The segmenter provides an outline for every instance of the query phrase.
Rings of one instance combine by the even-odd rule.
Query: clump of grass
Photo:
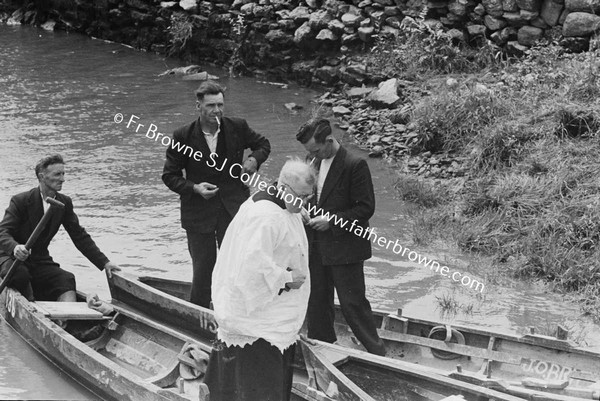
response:
[[[188,41],[192,38],[194,31],[194,20],[184,13],[180,12],[172,13],[170,23],[168,30],[170,42],[169,46],[168,55],[171,56],[184,50]]]
[[[401,199],[405,201],[411,202],[421,207],[430,208],[449,202],[449,194],[446,188],[441,185],[435,186],[421,179],[407,175],[400,175],[394,186],[398,192]]]
[[[442,86],[436,94],[421,99],[412,109],[411,121],[417,134],[409,143],[410,150],[415,153],[424,151],[439,152],[453,152],[463,150],[483,131],[494,124],[501,118],[510,114],[511,108],[509,103],[503,97],[477,85],[471,88],[467,87],[460,90],[451,90]]]
[[[454,294],[445,293],[440,296],[435,296],[437,303],[436,308],[438,308],[443,316],[455,316],[461,312],[466,315],[472,315],[474,311],[475,305],[472,303],[462,303],[457,300]]]

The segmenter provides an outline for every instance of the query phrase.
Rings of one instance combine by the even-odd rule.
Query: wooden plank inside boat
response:
[[[103,314],[95,310],[89,308],[86,303],[82,302],[36,302],[32,304],[39,311],[52,319],[66,319],[89,320],[94,320],[103,319]]]

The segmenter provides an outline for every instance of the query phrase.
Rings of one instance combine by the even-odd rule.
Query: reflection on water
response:
[[[47,400],[91,400],[98,399],[95,395],[76,383],[54,365],[30,347],[26,343],[4,320],[0,318],[0,399],[5,400],[40,399]]]
[[[141,128],[139,133],[113,121],[114,114],[137,115],[141,124],[155,124],[160,132],[170,135],[174,129],[196,118],[193,91],[198,83],[175,76],[158,77],[164,70],[177,66],[176,61],[166,61],[155,55],[137,52],[120,45],[60,32],[48,32],[34,28],[0,26],[0,196],[0,208],[6,207],[11,195],[29,189],[37,183],[32,168],[38,159],[50,153],[60,152],[67,160],[64,192],[72,197],[81,221],[108,256],[128,271],[181,279],[191,279],[191,269],[184,233],[179,224],[178,196],[167,189],[160,179],[164,158],[164,146],[145,137]],[[470,314],[459,314],[456,319],[507,331],[525,327],[574,320],[578,313],[577,307],[563,302],[558,296],[545,293],[543,288],[520,285],[509,288],[487,285],[486,292],[481,295],[375,245],[373,258],[366,263],[368,294],[375,306],[390,309],[402,307],[407,315],[439,319],[438,298],[449,295],[464,305],[472,305]],[[260,170],[263,180],[272,180],[288,155],[303,155],[303,148],[293,139],[297,128],[309,116],[314,92],[293,86],[285,89],[248,79],[228,79],[222,71],[209,69],[209,73],[222,76],[221,82],[226,88],[226,114],[246,118],[251,127],[269,137],[273,154]],[[410,246],[410,216],[403,216],[393,188],[394,174],[384,161],[369,160],[377,195],[377,211],[371,222],[378,234]],[[56,260],[76,274],[80,288],[109,296],[103,276],[75,248],[62,230],[51,245],[51,252]],[[464,268],[460,261],[436,249],[419,249],[414,249],[458,271]],[[298,114],[289,113],[282,105],[292,102],[305,108]],[[482,279],[484,267],[477,271],[468,271],[469,276]]]

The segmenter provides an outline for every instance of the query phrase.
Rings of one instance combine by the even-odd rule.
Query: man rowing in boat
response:
[[[308,269],[308,244],[300,213],[303,203],[312,196],[315,178],[312,168],[305,161],[291,160],[284,165],[280,173],[277,186],[271,186],[255,194],[242,205],[228,228],[218,255],[213,275],[212,286],[215,317],[219,325],[217,335],[218,341],[211,354],[205,380],[210,390],[211,401],[280,401],[289,400],[291,392],[295,341],[305,317],[310,289]]]
[[[64,181],[64,161],[60,155],[51,155],[40,160],[35,167],[35,172],[39,182],[39,186],[17,195],[13,196],[0,224],[0,276],[4,278],[13,262],[13,258],[23,261],[18,267],[8,284],[19,291],[30,300],[76,302],[76,285],[74,275],[62,269],[50,256],[48,246],[62,224],[77,248],[100,270],[106,270],[109,277],[120,268],[102,253],[90,236],[80,224],[77,216],[74,211],[71,198],[59,192]],[[54,198],[65,205],[64,209],[55,210],[53,215],[37,241],[29,251],[24,245],[49,206],[45,201],[46,197]]]

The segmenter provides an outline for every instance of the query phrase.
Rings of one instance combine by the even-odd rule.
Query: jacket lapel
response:
[[[207,159],[209,154],[211,153],[207,142],[203,132],[201,128],[200,118],[198,118],[194,127],[192,134],[192,138],[188,138],[188,142],[195,150],[199,150],[202,153],[203,157]]]
[[[340,178],[344,169],[346,150],[340,146],[340,148],[335,156],[328,173],[322,188],[321,195],[318,202],[318,206],[321,207],[323,203],[328,197]]]
[[[225,139],[226,150],[226,154],[227,160],[235,160],[235,153],[239,148],[236,142],[236,133],[231,131],[231,127],[228,120],[226,118],[222,118],[221,121],[220,131],[218,141]]]
[[[39,187],[35,187],[31,192],[28,201],[28,207],[30,218],[31,231],[33,232],[37,224],[41,219],[43,215],[43,208],[41,194]]]

